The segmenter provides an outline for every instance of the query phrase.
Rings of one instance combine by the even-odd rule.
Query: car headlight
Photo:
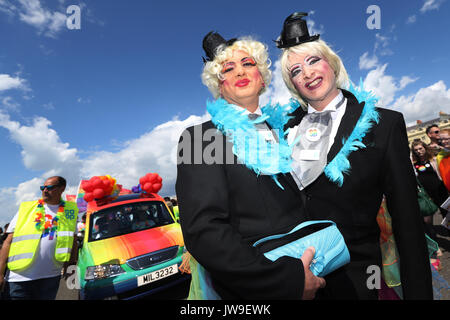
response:
[[[107,278],[116,276],[125,272],[121,266],[117,264],[104,264],[106,265],[101,265],[91,266],[86,269],[85,278],[85,280],[95,280]]]

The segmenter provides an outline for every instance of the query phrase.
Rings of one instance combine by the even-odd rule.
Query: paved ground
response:
[[[440,257],[442,268],[438,273],[446,280],[449,285],[450,283],[450,231],[441,226],[440,224],[442,220],[442,216],[439,214],[435,214],[433,223],[437,234],[437,241],[441,250],[443,254],[442,257]],[[443,300],[450,300],[450,288],[441,292]]]
[[[438,273],[445,279],[448,284],[450,284],[450,231],[439,225],[442,220],[441,215],[434,215],[434,226],[437,233],[437,237],[439,246],[443,254],[442,257],[440,257],[442,268]],[[75,289],[69,290],[66,281],[62,278],[59,291],[57,296],[57,300],[78,300],[78,290]],[[450,289],[441,291],[442,299],[445,300],[450,300]]]

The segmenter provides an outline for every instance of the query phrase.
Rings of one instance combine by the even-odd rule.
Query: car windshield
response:
[[[163,226],[174,222],[164,203],[157,201],[147,201],[143,202],[137,202],[120,205],[101,210],[91,215],[90,224],[89,241],[95,241],[135,232],[147,229]]]

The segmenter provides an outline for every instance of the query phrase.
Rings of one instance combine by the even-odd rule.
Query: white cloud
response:
[[[428,11],[434,10],[438,10],[441,5],[444,1],[445,0],[425,0],[425,1],[421,9],[420,10],[421,13],[424,13]]]
[[[7,211],[0,212],[0,221],[11,219],[21,201],[35,199],[40,196],[38,187],[47,177],[55,175],[64,176],[68,182],[68,187],[66,193],[75,193],[80,179],[86,179],[96,175],[110,175],[126,188],[130,188],[138,183],[139,178],[149,172],[157,172],[163,179],[163,188],[160,193],[173,196],[176,177],[176,153],[178,141],[182,132],[186,127],[200,123],[209,119],[209,115],[197,116],[191,116],[184,120],[174,119],[158,126],[152,130],[135,139],[126,142],[118,152],[97,151],[92,153],[86,158],[81,159],[79,151],[66,143],[62,142],[56,131],[51,128],[51,123],[48,119],[40,117],[34,119],[32,125],[24,125],[16,121],[12,121],[7,113],[0,111],[0,126],[8,130],[12,140],[20,146],[23,164],[29,170],[43,173],[30,180],[24,182],[13,188],[2,188],[7,191],[0,198],[0,205],[4,204],[9,206]]]
[[[0,215],[0,227],[2,227],[3,228],[5,224],[10,222],[10,221],[17,211],[18,207],[18,205],[15,200],[15,193],[17,188],[11,187],[7,187],[9,188],[1,188],[0,191],[0,206],[2,209]]]
[[[9,16],[12,17],[18,16],[21,21],[37,29],[39,34],[42,34],[48,37],[55,38],[59,32],[65,28],[67,16],[62,12],[50,10],[42,5],[40,0],[17,0],[18,4],[16,5],[11,4],[8,0],[0,0],[0,10]],[[62,4],[60,0],[60,7]]]
[[[389,45],[391,41],[391,37],[380,35],[382,34],[376,33],[375,38],[376,36],[376,41],[374,47],[374,52],[375,52],[382,56],[392,55],[393,51],[389,48]]]
[[[413,15],[409,17],[408,18],[406,22],[408,24],[412,24],[416,22],[417,20],[417,16],[415,15]]]
[[[85,98],[79,97],[77,100],[78,103],[82,104],[86,104],[91,103],[91,102],[90,98]]]
[[[360,57],[359,64],[359,69],[363,70],[366,69],[371,69],[377,66],[378,66],[378,58],[375,54],[371,57],[369,57],[369,53],[367,52],[366,52]]]
[[[421,88],[418,92],[409,96],[400,96],[392,106],[392,109],[402,112],[404,114],[406,122],[411,122],[416,120],[420,120],[424,121],[432,119],[438,116],[439,111],[449,112],[450,108],[450,91],[442,80],[441,80],[425,88]]]
[[[411,123],[417,120],[426,121],[437,117],[440,111],[449,112],[450,108],[450,89],[447,89],[445,82],[441,80],[427,87],[419,89],[416,93],[407,96],[398,94],[407,86],[419,79],[406,76],[402,76],[399,80],[390,75],[386,74],[387,63],[369,72],[364,81],[364,86],[366,90],[372,90],[379,98],[379,106],[395,110],[403,113],[406,123]]]
[[[272,79],[271,83],[269,87],[266,91],[260,98],[260,105],[264,105],[270,102],[275,103],[286,104],[292,96],[284,83],[281,72],[281,62],[279,58],[274,64],[275,69],[272,74]]]
[[[364,82],[364,86],[366,90],[371,90],[380,98],[379,101],[380,105],[385,106],[389,105],[393,101],[395,93],[399,90],[397,85],[393,77],[388,75],[385,75],[385,71],[387,67],[387,63],[382,66],[380,66],[375,69],[370,71],[366,76]]]
[[[51,37],[56,37],[57,33],[65,27],[67,16],[60,12],[53,12],[45,8],[43,8],[39,0],[19,0],[22,7],[19,13],[20,20],[38,29],[40,33],[44,32],[44,35]]]
[[[85,177],[108,174],[116,178],[118,182],[129,188],[138,184],[138,179],[142,176],[149,172],[157,172],[163,179],[163,188],[160,194],[166,194],[173,195],[176,176],[176,151],[179,138],[183,130],[188,127],[206,121],[210,117],[206,114],[202,116],[191,116],[182,121],[175,119],[160,125],[136,139],[131,140],[125,143],[123,149],[118,152],[110,152],[102,151],[93,153],[88,159],[84,159],[81,175]]]
[[[379,102],[380,106],[387,107],[392,103],[397,92],[405,88],[409,84],[415,82],[418,78],[413,79],[412,77],[404,76],[398,81],[392,76],[385,74],[386,69],[389,64],[384,64],[369,72],[366,76],[364,82],[364,86],[366,90],[372,90],[379,98]]]
[[[412,78],[408,76],[404,76],[400,79],[399,86],[399,90],[401,90],[407,86],[409,84],[414,82],[418,80],[420,78]]]
[[[315,21],[311,19],[311,16],[315,14],[315,11],[310,11],[309,14],[307,21],[307,25],[310,35],[314,35],[319,34],[321,35],[325,33],[324,28],[324,27],[322,24],[318,26],[316,26],[316,22]]]
[[[11,120],[9,116],[5,112],[0,112],[0,126],[8,130],[11,138],[14,142],[20,145],[23,164],[28,169],[34,171],[43,171],[45,175],[64,173],[69,179],[73,179],[77,178],[77,174],[73,174],[80,171],[81,163],[77,155],[77,149],[70,148],[68,143],[62,143],[56,131],[50,128],[51,122],[45,118],[39,117],[34,119],[32,125],[27,126]]]
[[[42,105],[45,108],[43,109],[50,110],[54,110],[55,108],[54,104],[52,103],[54,102],[49,102],[47,103],[46,103]]]
[[[0,12],[4,12],[5,13],[9,16],[11,17],[14,16],[16,10],[17,10],[16,6],[12,4],[7,0],[0,0]]]
[[[26,80],[20,78],[19,76],[13,77],[7,74],[0,74],[0,91],[4,91],[14,89],[27,89]]]
[[[12,97],[8,96],[1,99],[2,106],[7,110],[17,111],[19,109],[20,105],[20,104],[15,101],[14,100]]]

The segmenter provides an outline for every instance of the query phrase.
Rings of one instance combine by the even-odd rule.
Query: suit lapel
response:
[[[288,121],[284,127],[285,132],[288,128],[292,128],[299,124],[304,116],[307,114],[307,111],[303,110],[302,107],[298,107],[295,111],[289,114],[288,113],[288,117],[293,117]]]
[[[334,142],[327,156],[327,163],[331,162],[343,146],[343,139],[348,139],[361,115],[362,111],[364,107],[364,103],[359,103],[355,97],[349,92],[345,90],[341,90],[347,99],[347,103],[345,113],[342,119],[335,137]]]
[[[300,107],[298,107],[295,111],[288,115],[288,116],[293,117],[293,118],[289,120],[286,124],[284,128],[285,132],[288,128],[292,128],[299,124],[303,118],[307,113],[307,112]],[[281,174],[277,176],[281,178],[281,179],[285,181],[293,190],[299,194],[300,194],[300,191],[294,179],[291,174],[292,173],[288,173],[286,174]]]

